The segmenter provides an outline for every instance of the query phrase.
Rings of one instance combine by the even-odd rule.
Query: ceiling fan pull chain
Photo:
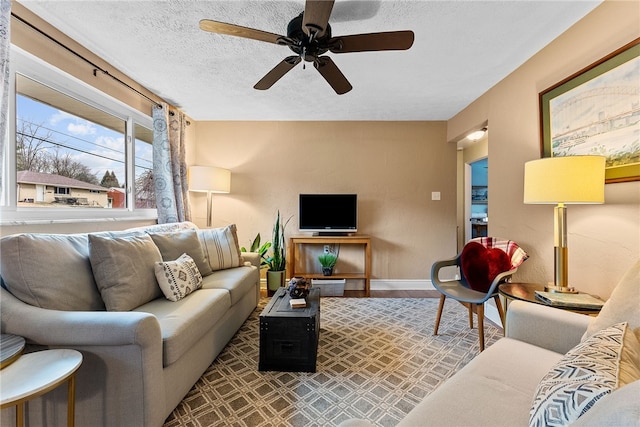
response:
[[[304,60],[306,56],[306,47],[303,47],[302,51],[300,56],[303,61],[303,70],[307,69],[306,68],[306,62]]]

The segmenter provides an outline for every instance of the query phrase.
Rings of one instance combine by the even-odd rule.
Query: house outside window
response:
[[[11,54],[10,136],[2,171],[2,223],[14,219],[32,219],[65,220],[77,218],[156,218],[152,168],[152,118],[83,83],[12,45]]]

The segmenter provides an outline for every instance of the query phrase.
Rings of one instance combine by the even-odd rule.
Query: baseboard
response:
[[[422,280],[400,279],[371,279],[370,286],[371,290],[435,290],[431,280]]]

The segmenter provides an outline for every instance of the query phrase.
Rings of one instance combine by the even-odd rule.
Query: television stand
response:
[[[321,235],[317,236],[294,236],[290,238],[289,246],[288,269],[290,277],[294,277],[301,276],[307,279],[327,279],[331,278],[338,279],[359,279],[364,280],[365,292],[366,297],[370,297],[371,259],[371,237],[363,235],[358,235],[324,236]],[[303,271],[296,271],[297,258],[300,256],[300,247],[305,244],[316,245],[329,245],[333,244],[344,245],[361,245],[364,251],[364,271],[361,273],[336,273],[331,276],[325,276],[321,273],[311,273]]]

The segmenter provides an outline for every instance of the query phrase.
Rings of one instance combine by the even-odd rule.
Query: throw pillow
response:
[[[240,251],[235,223],[222,228],[210,229],[200,229],[196,231],[201,242],[210,266],[213,271],[241,266],[245,264]]]
[[[1,241],[0,269],[4,285],[15,297],[32,306],[53,310],[72,311],[88,311],[105,310],[105,306],[95,282],[89,259],[88,234],[52,234],[28,233],[3,237]]]
[[[156,281],[154,270],[155,263],[163,261],[160,252],[149,235],[145,235],[114,238],[90,234],[89,239],[90,260],[95,280],[107,310],[112,311],[128,311],[161,296],[162,293]]]
[[[500,273],[511,270],[511,261],[508,255],[502,249],[494,248],[487,248],[481,244],[476,242],[469,242],[464,247],[461,256],[461,269],[464,276],[471,289],[483,292],[487,292],[496,276]]]
[[[563,357],[541,380],[534,395],[534,401],[530,414],[529,426],[548,427],[569,425],[585,413],[600,399],[619,387],[619,376],[620,360],[623,347],[623,339],[627,326],[627,322],[614,325],[598,332],[566,353]]]
[[[165,233],[151,233],[149,234],[160,251],[163,261],[168,261],[175,260],[185,253],[191,257],[196,264],[202,276],[207,276],[213,272],[205,255],[201,244],[195,229]]]
[[[582,338],[583,341],[596,332],[602,329],[617,323],[626,321],[633,330],[640,331],[640,259],[625,274],[614,289],[610,297],[603,306],[597,317],[593,318]],[[635,335],[640,339],[640,332]]]
[[[155,265],[155,275],[159,285],[166,298],[171,301],[177,301],[185,297],[202,286],[202,276],[194,260],[188,254],[184,254],[174,261],[157,262]]]

